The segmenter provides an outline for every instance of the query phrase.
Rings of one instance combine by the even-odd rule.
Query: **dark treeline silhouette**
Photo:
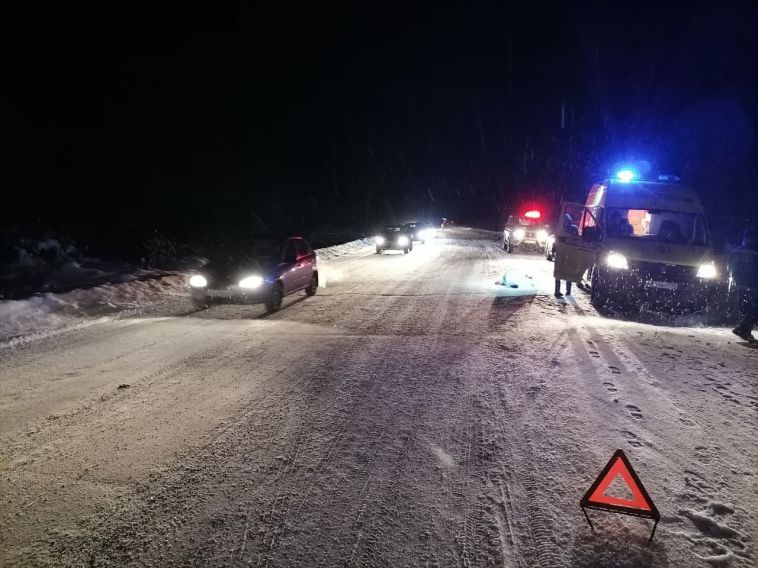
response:
[[[605,12],[566,6],[546,11],[523,7],[422,4],[397,9],[386,6],[279,9],[243,3],[128,11],[117,9],[3,7],[5,81],[0,89],[0,108],[4,231],[47,231],[121,249],[157,233],[184,240],[244,231],[311,231],[325,226],[367,231],[382,223],[444,216],[480,226],[499,227],[509,209],[525,199],[555,202],[564,197],[581,197],[589,184],[622,159],[646,159],[694,184],[709,205],[713,225],[756,215],[757,51],[747,4],[726,10],[708,3],[683,11],[654,5],[633,14],[609,7]]]

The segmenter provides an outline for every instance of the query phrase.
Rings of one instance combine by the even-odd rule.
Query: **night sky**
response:
[[[563,197],[582,197],[589,185],[622,160],[645,159],[658,171],[677,173],[699,190],[711,208],[711,226],[757,215],[758,52],[752,3],[614,3],[564,5],[444,3],[345,5],[329,3],[282,3],[276,8],[253,2],[211,3],[205,5],[139,8],[130,4],[77,7],[62,2],[52,7],[4,6],[0,15],[4,74],[0,87],[0,180],[3,190],[3,232],[45,231],[123,247],[157,232],[180,239],[211,238],[222,233],[309,231],[328,226],[367,231],[379,223],[445,216],[479,226],[499,227],[509,208],[527,198],[549,203]]]

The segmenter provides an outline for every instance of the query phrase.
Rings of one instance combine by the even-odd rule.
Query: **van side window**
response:
[[[581,236],[581,228],[583,220],[584,210],[584,206],[570,203],[565,206],[563,219],[559,220],[562,225],[563,233],[567,235]]]
[[[583,239],[590,242],[600,242],[602,235],[601,228],[602,226],[598,218],[601,210],[597,207],[585,208],[582,219],[582,224],[580,233]]]

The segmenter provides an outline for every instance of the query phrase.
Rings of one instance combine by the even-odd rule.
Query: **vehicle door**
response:
[[[298,276],[298,287],[304,288],[309,285],[315,268],[315,254],[304,239],[300,238],[295,240],[297,255],[296,271]]]
[[[297,253],[296,239],[288,238],[285,242],[283,248],[282,264],[280,266],[280,276],[284,290],[284,295],[296,290],[299,286],[298,260]]]
[[[518,218],[511,215],[508,218],[504,228],[504,237],[509,237],[511,233],[514,229],[514,225],[518,224]]]
[[[554,276],[557,278],[577,283],[581,282],[586,271],[592,268],[601,246],[602,234],[602,226],[597,218],[599,209],[592,210],[579,203],[564,202],[561,206],[561,214],[556,228]]]

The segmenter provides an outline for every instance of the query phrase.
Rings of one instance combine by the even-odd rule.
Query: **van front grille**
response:
[[[630,267],[636,270],[640,278],[644,280],[650,280],[664,282],[675,282],[679,283],[690,282],[696,279],[697,271],[697,267],[644,261],[637,261],[631,263]]]

